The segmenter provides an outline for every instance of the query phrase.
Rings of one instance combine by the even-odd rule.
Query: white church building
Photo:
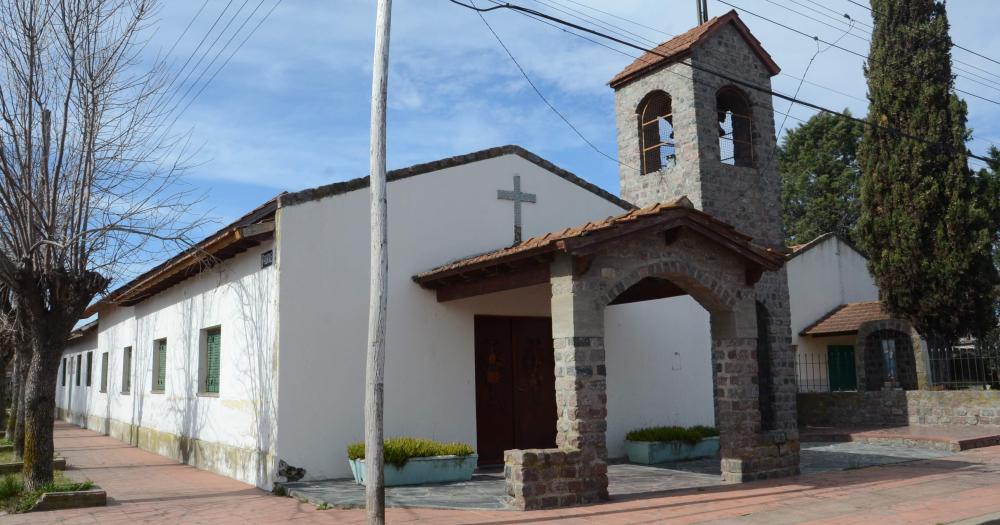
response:
[[[200,242],[107,295],[89,310],[98,320],[76,331],[65,353],[56,393],[60,417],[154,452],[264,488],[275,482],[278,459],[306,470],[306,479],[349,478],[346,445],[363,438],[363,400],[369,280],[369,180],[362,178],[298,192],[281,194]],[[466,281],[464,274],[428,285],[428,272],[456,260],[475,261],[475,256],[625,214],[649,203],[628,203],[518,146],[504,146],[392,171],[389,175],[389,295],[385,392],[386,436],[415,436],[473,444],[483,465],[502,463],[504,449],[555,447],[557,434],[552,345],[552,300],[547,266],[542,276],[525,271]],[[716,424],[710,315],[697,301],[675,287],[612,302],[604,311],[606,359],[606,450],[609,458],[623,457],[624,433],[642,426]],[[860,254],[835,237],[827,237],[792,257],[779,275],[788,280],[792,343],[822,353],[824,342],[798,334],[841,304],[878,299]],[[708,22],[685,51],[694,54],[717,38],[742,39],[752,48],[745,27],[733,13]],[[773,119],[769,101],[754,110],[765,131],[753,137],[757,163],[773,156]],[[644,115],[633,106],[619,121],[620,147],[644,152],[650,147],[635,133]],[[666,156],[667,138],[661,137],[656,168],[665,172],[683,167],[685,142],[678,138],[675,157]],[[733,168],[751,174],[774,167],[741,168],[739,123],[730,132]],[[725,140],[714,138],[716,163],[725,163]],[[674,108],[675,120],[659,119],[682,132],[683,108]],[[702,196],[672,203],[702,209]],[[630,87],[655,80],[655,72],[634,82]]]

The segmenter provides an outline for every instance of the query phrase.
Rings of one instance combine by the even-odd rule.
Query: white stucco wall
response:
[[[605,310],[605,338],[607,373],[608,418],[607,441],[609,457],[624,457],[624,438],[629,431],[643,427],[667,425],[714,425],[714,398],[711,362],[711,342],[708,312],[689,296],[611,306]]]
[[[842,304],[878,300],[878,290],[868,269],[866,259],[852,247],[838,238],[832,236],[792,258],[786,265],[789,282],[792,338],[798,349],[801,363],[825,363],[827,347],[831,345],[854,345],[854,336],[826,337],[817,338],[799,335],[801,331]],[[805,374],[824,378],[826,374],[825,366],[799,367],[800,383]]]
[[[497,200],[497,189],[512,189],[512,176],[519,173],[523,191],[537,194],[537,203],[523,205],[524,237],[537,235],[624,212],[618,206],[517,156],[509,155],[391,182],[389,186],[389,294],[385,406],[386,433],[390,436],[403,434],[476,443],[473,318],[475,314],[548,315],[550,294],[547,285],[440,304],[433,293],[417,286],[410,277],[446,262],[511,244],[513,236],[513,202]],[[279,270],[281,277],[281,334],[279,458],[307,469],[308,478],[348,477],[345,451],[347,443],[363,438],[363,390],[368,301],[369,235],[368,188],[279,209]]]
[[[276,439],[276,362],[277,280],[275,267],[260,269],[260,254],[274,246],[271,241],[226,261],[212,269],[176,285],[132,307],[108,308],[101,311],[94,360],[94,381],[91,387],[58,388],[59,407],[66,408],[71,397],[74,414],[86,414],[167,434],[197,439],[208,444],[249,451],[272,452]],[[218,395],[201,395],[199,388],[203,329],[221,327],[220,390]],[[210,459],[216,471],[250,483],[267,487],[269,480],[266,463],[239,461],[220,449],[216,457]],[[154,340],[167,338],[166,387],[164,393],[152,393]],[[133,347],[131,392],[122,394],[122,369],[124,348]],[[101,353],[109,352],[108,393],[99,393]],[[65,354],[72,358],[80,345],[72,345]],[[87,422],[78,416],[75,422]]]

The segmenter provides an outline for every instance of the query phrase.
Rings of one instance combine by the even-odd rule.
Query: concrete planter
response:
[[[23,470],[23,462],[14,462],[10,463],[0,463],[0,475],[19,473]],[[56,457],[53,461],[53,470],[66,470],[66,459],[61,457]]]
[[[472,454],[468,456],[456,456],[452,455],[415,458],[411,458],[400,468],[390,464],[385,464],[385,486],[391,486],[414,485],[466,481],[470,480],[478,462],[478,454]],[[349,461],[356,483],[365,485],[365,463],[363,458]]]
[[[719,450],[719,436],[704,438],[694,445],[681,441],[659,442],[625,441],[625,447],[630,463],[652,464],[716,456]]]
[[[89,490],[44,493],[30,511],[32,512],[65,509],[104,506],[107,504],[107,500],[106,491],[99,489],[93,489]]]

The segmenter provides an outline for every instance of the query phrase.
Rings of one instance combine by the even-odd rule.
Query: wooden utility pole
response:
[[[370,144],[370,191],[371,229],[370,304],[366,363],[365,416],[366,512],[368,525],[383,525],[385,521],[384,454],[383,427],[384,370],[387,305],[387,275],[388,271],[386,173],[386,117],[391,8],[391,0],[378,0],[377,7],[371,111]]]

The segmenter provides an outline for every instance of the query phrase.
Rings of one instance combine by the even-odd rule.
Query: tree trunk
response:
[[[19,403],[18,386],[19,382],[16,373],[16,363],[12,363],[12,378],[10,384],[10,407],[9,416],[6,421],[5,433],[5,437],[9,440],[13,442],[15,433],[16,424],[20,402]],[[15,449],[15,453],[19,458],[20,456]]]
[[[15,454],[17,458],[24,458],[25,431],[25,417],[27,404],[25,400],[25,386],[28,364],[30,357],[26,345],[21,344],[17,349],[15,372],[17,383],[17,409],[15,415],[14,427],[12,440]]]
[[[8,394],[8,386],[6,380],[6,372],[12,361],[12,359],[4,359],[0,361],[0,428],[5,428],[8,419],[6,398]]]
[[[34,490],[53,481],[53,460],[54,456],[53,427],[55,416],[55,392],[58,373],[58,361],[61,355],[62,346],[55,348],[46,347],[34,347],[24,383],[24,405],[32,409],[24,413],[24,453],[23,457],[24,465],[23,473],[26,490]]]

